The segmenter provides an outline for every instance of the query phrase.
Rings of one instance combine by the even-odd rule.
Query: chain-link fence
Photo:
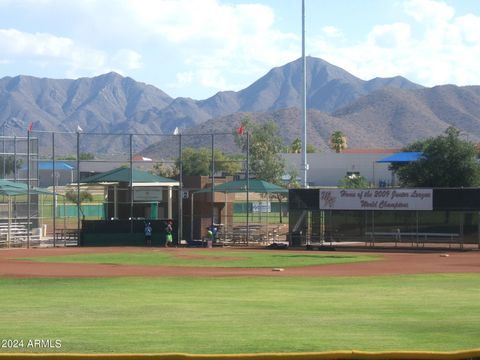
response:
[[[2,137],[1,152],[2,178],[31,185],[25,196],[3,196],[0,208],[2,223],[21,223],[26,237],[17,236],[18,242],[0,242],[0,246],[61,245],[71,245],[79,243],[82,228],[86,222],[109,222],[111,231],[115,233],[115,221],[131,220],[130,232],[138,231],[141,226],[133,225],[135,221],[174,221],[177,244],[203,242],[209,237],[208,228],[213,225],[218,229],[214,241],[238,244],[261,243],[278,240],[286,240],[287,205],[285,196],[254,194],[247,189],[235,194],[212,193],[196,194],[200,190],[211,189],[226,182],[255,177],[249,171],[247,150],[236,145],[235,133],[177,134],[131,134],[85,133],[80,131],[74,132],[29,131],[26,137]],[[35,194],[34,188],[48,189],[49,193]],[[100,174],[113,174],[109,179],[96,178]],[[9,240],[13,235],[11,227],[7,234]],[[158,176],[150,179],[150,173]]]
[[[419,248],[427,246],[433,247],[480,248],[480,224],[479,209],[480,189],[462,189],[431,189],[433,202],[431,210],[378,210],[324,210],[320,209],[319,193],[322,189],[300,189],[290,192],[289,229],[291,236],[291,241],[294,246],[311,246],[315,247],[332,244],[339,245],[358,245]]]

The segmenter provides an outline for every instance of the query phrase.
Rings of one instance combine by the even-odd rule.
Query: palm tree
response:
[[[347,139],[346,137],[341,131],[337,130],[338,131],[334,131],[330,137],[330,148],[334,150],[335,150],[336,153],[340,153],[342,151],[347,148]]]
[[[302,143],[300,139],[298,138],[296,138],[292,143],[290,147],[290,151],[295,154],[300,153],[302,149]]]

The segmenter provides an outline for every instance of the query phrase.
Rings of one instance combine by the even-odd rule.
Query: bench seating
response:
[[[417,248],[421,242],[423,248],[428,241],[428,239],[436,240],[432,242],[439,243],[448,243],[450,248],[453,243],[455,238],[456,239],[460,237],[460,233],[445,233],[423,232],[400,232],[365,232],[366,236],[370,237],[371,241],[369,242],[373,245],[378,242],[378,238],[386,238],[390,241],[394,241],[396,247],[398,242],[399,243],[405,242],[406,238],[411,239],[407,242],[411,242],[413,247],[416,242]],[[463,243],[459,243],[460,247],[463,248]]]
[[[28,240],[30,240],[30,244],[40,243],[41,239],[40,233],[35,233],[33,229],[29,231],[26,223],[11,223],[10,225],[3,223],[0,226],[0,247],[7,247],[9,246],[14,247],[22,247],[27,245]]]

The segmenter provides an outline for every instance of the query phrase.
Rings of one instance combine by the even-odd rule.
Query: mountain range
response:
[[[130,138],[128,134],[146,134],[133,136],[133,151],[146,156],[158,158],[176,154],[177,139],[169,136],[177,126],[184,135],[232,132],[246,114],[256,121],[275,120],[287,145],[300,136],[301,120],[301,59],[271,70],[244,90],[220,92],[207,99],[173,98],[158,88],[112,73],[90,78],[56,80],[26,76],[6,77],[0,79],[0,126],[6,135],[25,136],[29,122],[33,124],[32,136],[39,137],[41,152],[48,152],[51,147],[50,132],[55,131],[55,154],[75,154],[75,132],[79,126],[85,134],[81,136],[81,151],[93,152],[103,156],[124,155],[128,150]],[[480,109],[480,86],[461,87],[446,85],[427,88],[399,76],[391,78],[376,78],[366,81],[358,78],[344,70],[321,59],[307,57],[307,72],[308,141],[321,150],[327,150],[328,138],[333,131],[340,130],[347,136],[349,147],[400,147],[419,139],[438,135],[450,125],[461,129],[472,141],[479,141]],[[184,136],[184,146],[210,146],[210,136]],[[217,136],[214,144],[229,152],[236,152],[229,136]]]

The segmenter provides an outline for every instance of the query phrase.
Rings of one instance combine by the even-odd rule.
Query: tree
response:
[[[244,117],[241,122],[241,128],[245,129],[248,133],[250,138],[249,142],[250,164],[251,171],[259,179],[279,185],[282,185],[281,178],[285,170],[285,165],[284,161],[279,154],[281,153],[284,147],[283,142],[276,123],[271,120],[261,124],[255,123],[248,117]],[[239,134],[237,131],[235,134],[235,141],[242,149],[246,153],[246,145],[247,138],[246,133]]]
[[[299,174],[297,169],[295,168],[290,168],[287,174],[288,178],[287,184],[287,188],[291,189],[294,188],[300,188],[301,185],[298,179]]]
[[[257,178],[277,185],[282,186],[282,176],[285,172],[285,165],[284,161],[279,155],[284,149],[283,141],[280,135],[276,123],[271,120],[261,124],[255,123],[248,117],[244,117],[241,122],[241,128],[247,131],[247,133],[235,133],[235,141],[242,149],[246,154],[247,148],[247,134],[249,134],[249,153],[250,155],[249,164],[251,171]],[[281,193],[273,193],[273,195],[279,202],[281,207],[285,195]],[[282,213],[280,210],[280,223],[282,223]]]
[[[306,152],[309,153],[316,153],[317,150],[315,146],[311,144],[307,144]]]
[[[292,143],[290,147],[290,152],[296,154],[301,153],[302,149],[302,143],[300,139],[301,138],[296,138]]]
[[[449,127],[444,134],[434,138],[430,138],[413,143],[402,150],[407,151],[423,152],[423,156],[419,160],[408,163],[398,163],[392,164],[390,168],[397,176],[401,185],[407,187],[467,187],[478,186],[480,183],[480,168],[477,162],[477,152],[474,144],[466,140],[460,139],[460,131],[453,127]]]
[[[339,187],[342,188],[353,189],[357,189],[368,188],[369,186],[367,181],[363,176],[354,174],[350,174],[352,175],[346,175],[339,183]]]
[[[83,152],[79,154],[79,160],[93,160],[95,159],[94,154],[86,152]],[[77,159],[76,155],[64,155],[66,156],[61,156],[57,157],[57,160],[77,160]]]
[[[288,147],[286,152],[297,154],[302,152],[302,141],[299,139],[301,138],[296,138],[289,147]],[[316,150],[315,146],[309,143],[307,145],[306,152],[309,153],[315,153],[317,149]]]
[[[85,219],[85,215],[82,209],[81,204],[85,202],[92,202],[93,198],[92,194],[87,191],[80,191],[79,197],[78,199],[77,193],[78,192],[74,190],[70,190],[65,193],[65,197],[67,201],[71,202],[77,205],[79,210],[82,215],[82,218]]]
[[[207,148],[193,149],[195,148],[187,148],[183,150],[182,156],[183,170],[183,175],[211,175],[211,150]],[[234,158],[226,155],[219,150],[214,150],[215,172],[222,172],[232,174],[239,172],[241,168],[240,162]],[[180,165],[179,159],[177,159],[176,163],[177,173]]]
[[[65,193],[65,197],[67,201],[77,204],[78,204],[77,191],[73,190],[70,190]],[[87,202],[92,202],[93,198],[92,194],[87,191],[80,191],[80,203]]]
[[[155,163],[153,167],[152,172],[153,174],[167,178],[172,178],[176,177],[179,173],[179,169],[178,168],[175,164],[167,163]]]
[[[347,139],[346,137],[341,131],[337,130],[332,133],[330,137],[330,148],[334,150],[336,153],[340,153],[342,151],[347,148]]]
[[[23,163],[22,159],[15,159],[16,158],[14,156],[10,155],[0,155],[0,174],[3,174],[7,175],[14,172],[15,162],[15,160],[16,160],[16,170],[17,170],[21,167]]]
[[[94,160],[94,154],[86,152],[83,152],[79,154],[79,160]]]

